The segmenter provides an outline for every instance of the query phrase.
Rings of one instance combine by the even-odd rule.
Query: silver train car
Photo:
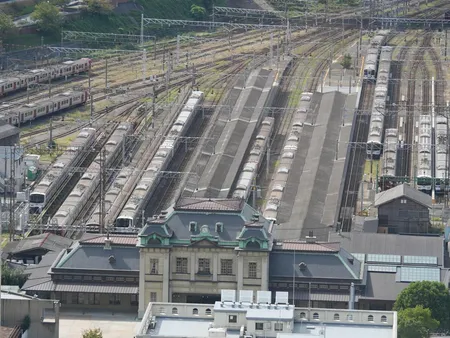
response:
[[[447,130],[447,118],[440,115],[436,115],[436,131],[435,138],[436,136],[435,145],[435,191],[439,194],[443,193],[447,190],[449,177],[448,176],[448,161],[450,161],[448,157],[447,150],[448,143],[447,138],[448,137]]]
[[[136,174],[132,168],[127,167],[123,168],[115,178],[113,183],[107,191],[106,191],[104,199],[104,207],[105,219],[106,219],[113,206],[118,200],[121,193],[125,187],[131,176]],[[100,209],[100,205],[97,205],[94,212],[86,223],[86,227],[92,229],[99,229],[100,225],[100,215],[101,211]]]
[[[432,134],[431,115],[420,115],[419,120],[419,128],[418,153],[417,185],[417,189],[427,193],[431,193],[432,187],[432,144],[431,140]]]
[[[178,116],[175,122],[164,141],[161,145],[142,176],[123,209],[117,218],[115,224],[116,228],[135,228],[140,226],[136,222],[141,216],[141,212],[154,193],[155,189],[160,181],[160,172],[164,171],[170,163],[179,145],[179,138],[185,135],[195,118],[197,108],[202,103],[204,96],[203,92],[197,91],[193,91],[190,97]]]
[[[380,176],[381,180],[380,186],[385,190],[389,189],[395,186],[396,182],[396,168],[397,160],[398,138],[398,129],[386,129],[384,147],[383,155],[382,160],[382,171]]]
[[[376,36],[371,39],[364,64],[363,73],[363,78],[367,80],[375,81],[377,77],[378,60],[379,58],[382,46],[386,43],[387,36],[389,33],[389,31],[379,31]]]
[[[51,223],[70,228],[83,208],[87,207],[88,202],[94,192],[100,184],[101,166],[101,161],[104,160],[104,168],[110,168],[122,153],[123,147],[123,142],[125,142],[125,137],[131,133],[133,129],[131,125],[127,123],[121,123],[116,129],[108,140],[100,153],[96,157],[68,196],[57,211],[51,221]],[[102,152],[104,152],[105,158],[102,159]]]
[[[251,188],[265,156],[267,147],[268,147],[272,134],[274,126],[274,118],[266,117],[262,122],[259,132],[254,142],[246,162],[238,179],[236,187],[233,193],[233,197],[247,200],[251,192]]]
[[[76,138],[66,150],[63,154],[58,157],[52,165],[51,169],[47,172],[40,182],[38,183],[30,194],[30,212],[34,213],[41,212],[48,204],[59,190],[68,177],[69,173],[73,167],[79,167],[87,155],[87,150],[94,144],[96,131],[94,128],[83,128]]]
[[[375,90],[375,94],[373,106],[371,114],[369,130],[366,151],[368,157],[374,159],[380,158],[383,146],[384,122],[386,113],[387,115],[386,104],[388,89],[388,85],[390,70],[390,66],[392,58],[392,47],[382,47],[379,69]]]
[[[0,120],[10,124],[19,126],[24,123],[34,120],[38,118],[56,113],[63,110],[85,104],[88,98],[88,94],[87,91],[70,91],[53,96],[52,98],[51,98],[29,104],[26,104],[20,107],[13,107],[7,104],[3,104],[0,109],[7,109],[1,112]]]
[[[0,96],[14,92],[23,89],[27,89],[29,85],[40,83],[45,83],[49,81],[49,78],[57,80],[66,76],[70,76],[85,72],[92,68],[92,60],[88,58],[82,58],[77,60],[63,62],[62,64],[57,65],[41,69],[31,70],[20,73],[16,76],[12,76],[0,79]]]
[[[270,193],[262,215],[267,219],[274,222],[277,220],[278,210],[280,204],[283,196],[284,190],[286,186],[290,171],[294,169],[293,164],[303,129],[303,126],[310,108],[313,93],[306,92],[301,94],[300,105],[294,116],[291,128],[286,141],[285,142],[274,179],[270,188]]]

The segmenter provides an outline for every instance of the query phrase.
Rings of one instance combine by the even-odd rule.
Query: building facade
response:
[[[242,200],[218,199],[197,199],[189,198],[178,200],[173,209],[148,222],[139,235],[140,265],[139,315],[143,314],[147,303],[161,301],[169,302],[212,303],[220,298],[220,289],[255,290],[268,290],[269,253],[272,246],[272,239],[270,233],[270,223]]]
[[[78,309],[109,309],[117,311],[138,311],[139,259],[139,252],[136,246],[136,236],[112,236],[107,238],[103,235],[97,236],[86,240],[82,240],[67,249],[63,250],[59,253],[49,253],[45,255],[39,265],[25,270],[31,275],[21,289],[32,295],[36,294],[42,298],[59,300],[64,307]]]
[[[430,229],[429,209],[431,206],[432,201],[430,196],[415,189],[406,184],[402,184],[393,188],[380,193],[375,196],[375,205],[378,209],[378,217],[379,221],[378,228],[379,232],[395,234],[407,234],[428,233]]]

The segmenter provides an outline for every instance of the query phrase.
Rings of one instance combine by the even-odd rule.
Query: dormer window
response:
[[[217,222],[215,226],[215,229],[216,233],[222,233],[223,231],[223,223],[221,222]]]
[[[197,222],[193,221],[192,220],[189,224],[189,231],[192,232],[196,232],[197,230]]]

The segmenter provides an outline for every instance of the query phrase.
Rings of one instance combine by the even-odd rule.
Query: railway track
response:
[[[370,114],[360,113],[370,111],[373,104],[375,83],[366,81],[362,85],[360,100],[358,110],[355,114],[354,120],[354,129],[352,135],[348,161],[349,166],[345,175],[344,194],[341,205],[338,221],[340,224],[337,229],[347,232],[351,231],[352,219],[356,209],[356,205],[359,191],[366,158],[366,145],[370,123]]]

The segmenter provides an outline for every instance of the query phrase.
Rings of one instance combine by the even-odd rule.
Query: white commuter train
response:
[[[386,129],[385,134],[385,138],[383,152],[381,174],[380,172],[381,183],[380,185],[383,190],[389,189],[395,186],[396,182],[396,170],[397,160],[398,138],[398,129]]]
[[[193,91],[187,102],[179,114],[174,124],[145,171],[132,193],[120,214],[116,220],[116,227],[123,228],[135,228],[140,226],[136,222],[141,216],[141,212],[152,196],[156,188],[160,181],[160,172],[165,171],[177,150],[179,143],[179,138],[185,135],[195,118],[197,108],[202,102],[204,97],[204,93],[200,91]],[[120,203],[119,199],[116,203]]]
[[[74,222],[83,208],[88,207],[87,204],[92,195],[100,184],[101,166],[101,160],[104,164],[104,168],[110,168],[122,153],[123,147],[123,142],[125,142],[125,137],[133,131],[132,125],[128,123],[121,123],[116,129],[110,137],[103,148],[88,168],[79,181],[57,211],[51,221],[51,224],[55,224],[61,226],[65,226],[68,230],[74,223]]]
[[[69,174],[74,167],[79,167],[87,155],[89,150],[95,141],[96,130],[93,128],[83,128],[76,138],[65,151],[62,155],[59,156],[52,165],[50,169],[36,186],[30,194],[30,212],[34,213],[42,211],[59,191],[68,177]]]
[[[281,202],[284,190],[286,186],[290,171],[294,169],[293,166],[294,159],[299,145],[301,134],[303,130],[303,126],[310,108],[313,93],[305,92],[301,94],[300,105],[299,109],[295,113],[291,128],[284,146],[275,177],[271,186],[270,194],[267,202],[264,208],[263,216],[267,219],[274,222],[277,221],[278,209]]]
[[[34,120],[38,118],[56,113],[63,110],[81,105],[86,103],[88,96],[87,91],[70,91],[59,94],[47,99],[24,105],[20,107],[14,107],[4,103],[0,108],[7,110],[1,112],[0,116],[0,120],[10,124],[19,126],[24,123]]]
[[[247,200],[250,194],[253,182],[257,175],[260,167],[266,154],[266,150],[269,144],[274,126],[274,118],[266,117],[262,122],[259,132],[254,142],[246,162],[238,179],[236,187],[233,193],[233,197]]]
[[[377,75],[378,61],[380,54],[382,46],[384,46],[386,42],[389,31],[379,31],[376,36],[371,39],[365,60],[364,64],[363,73],[363,78],[367,80],[375,81],[377,79]]]
[[[435,146],[435,189],[436,193],[440,194],[445,192],[447,188],[448,184],[449,177],[448,170],[448,163],[450,160],[447,156],[448,156],[447,151],[448,144],[447,137],[448,137],[447,133],[448,129],[447,124],[447,118],[441,115],[437,115],[436,117]]]
[[[390,74],[390,68],[392,57],[392,47],[386,47],[382,47],[380,59],[378,75],[375,88],[373,107],[371,113],[370,123],[366,151],[369,158],[376,159],[380,157],[383,146],[384,124],[385,117],[387,113],[386,104],[388,89],[388,85]]]
[[[88,58],[81,58],[81,59],[70,61],[66,61],[61,64],[40,69],[31,70],[19,73],[17,76],[12,76],[0,79],[0,96],[14,92],[22,89],[26,89],[31,85],[39,83],[45,83],[49,81],[49,78],[57,80],[66,76],[71,76],[88,71],[92,65],[92,60]]]
[[[419,128],[418,153],[417,183],[417,189],[427,193],[431,193],[432,187],[432,134],[431,115],[420,115],[419,120]]]

